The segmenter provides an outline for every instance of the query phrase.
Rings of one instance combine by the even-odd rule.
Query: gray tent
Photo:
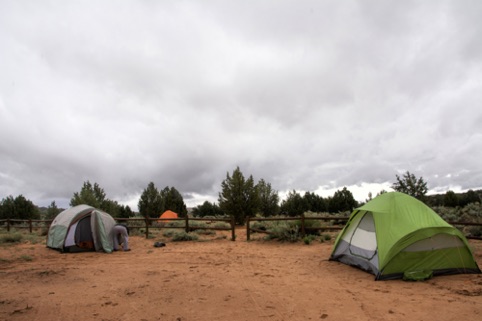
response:
[[[113,250],[113,241],[111,235],[111,231],[116,222],[112,216],[96,208],[86,205],[79,205],[63,211],[53,221],[49,229],[47,241],[47,247],[58,250],[62,252],[103,251],[110,254]]]

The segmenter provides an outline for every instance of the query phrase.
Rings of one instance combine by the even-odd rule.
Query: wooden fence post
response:
[[[247,241],[251,240],[250,239],[250,217],[248,216],[246,224],[247,228],[246,233],[247,237]]]
[[[145,220],[146,225],[146,229],[145,236],[146,234],[146,239],[148,239],[149,231],[148,233],[149,226],[148,228],[149,224],[149,219],[147,216]]]
[[[231,225],[232,235],[232,239],[230,240],[234,241],[236,240],[235,229],[235,221],[234,217],[231,217]]]
[[[29,229],[30,235],[32,232],[32,221],[33,220],[29,219]]]
[[[189,233],[189,219],[188,215],[186,215],[185,224],[185,232],[188,233]]]
[[[304,212],[301,216],[301,234],[303,238],[305,235],[305,219]]]
[[[10,232],[10,219],[7,219],[7,232]]]

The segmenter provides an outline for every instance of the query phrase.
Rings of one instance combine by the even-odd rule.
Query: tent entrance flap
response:
[[[342,237],[339,241],[336,249],[333,254],[331,259],[339,261],[343,263],[355,266],[371,273],[377,275],[379,271],[379,267],[377,246],[375,226],[372,212],[359,212],[356,218],[351,223],[345,231]]]
[[[368,212],[363,216],[358,225],[351,236],[349,244],[349,250],[352,255],[360,257],[365,259],[370,260],[376,255],[377,251],[377,243],[376,238],[375,227],[372,213]]]
[[[91,224],[90,220],[90,216],[86,216],[79,221],[75,230],[75,242],[77,246],[83,249],[93,249],[94,247],[94,240],[93,240]]]

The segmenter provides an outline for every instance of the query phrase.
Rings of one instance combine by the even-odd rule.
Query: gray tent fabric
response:
[[[47,239],[47,247],[64,252],[101,251],[111,253],[113,249],[113,242],[110,236],[111,230],[116,223],[113,217],[107,213],[93,207],[86,205],[79,205],[68,209],[58,214],[50,226]]]

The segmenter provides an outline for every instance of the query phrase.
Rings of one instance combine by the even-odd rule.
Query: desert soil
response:
[[[169,242],[162,248],[153,247],[154,240],[131,236],[131,252],[63,254],[45,247],[45,243],[32,244],[27,242],[21,244],[0,246],[0,320],[60,320],[137,320],[142,321],[169,320],[175,321],[208,320],[358,320],[419,320],[432,321],[455,320],[482,320],[482,275],[460,275],[436,277],[425,282],[385,281],[374,281],[374,276],[352,267],[328,260],[334,241],[322,243],[318,241],[311,244],[256,240],[247,242],[243,229],[237,231],[237,241],[217,237],[208,241],[182,242]],[[482,267],[482,241],[470,241],[477,263]]]

